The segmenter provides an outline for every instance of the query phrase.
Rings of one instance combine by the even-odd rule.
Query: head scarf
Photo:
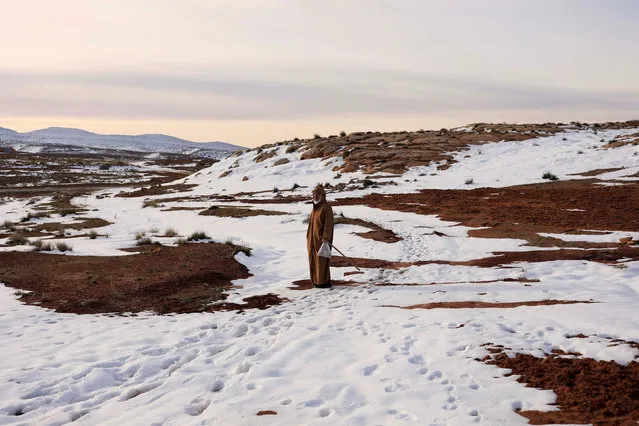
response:
[[[320,204],[324,201],[326,200],[326,194],[324,189],[322,185],[318,184],[313,190],[313,201],[315,205],[319,205]],[[318,199],[317,203],[316,199]]]

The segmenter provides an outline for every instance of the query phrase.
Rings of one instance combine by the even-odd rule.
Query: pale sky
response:
[[[0,126],[24,132],[50,126],[76,127],[100,133],[123,134],[162,133],[197,141],[223,141],[250,147],[279,140],[365,130],[412,130],[459,126],[472,122],[619,121],[639,118],[639,1],[629,0],[311,0],[182,0],[32,0],[28,1],[0,0]]]

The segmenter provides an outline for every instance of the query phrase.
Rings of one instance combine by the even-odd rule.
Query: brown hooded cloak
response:
[[[334,219],[331,206],[327,203],[323,187],[319,186],[315,189],[322,194],[321,200],[318,204],[314,204],[309,220],[307,235],[307,243],[311,281],[314,286],[330,286],[331,281],[329,267],[330,259],[323,257],[317,255],[323,240],[328,241],[332,247],[333,237]]]

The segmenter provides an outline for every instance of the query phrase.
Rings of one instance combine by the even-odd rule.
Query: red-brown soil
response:
[[[586,172],[569,174],[571,176],[576,176],[591,177],[610,172],[618,171],[624,169],[624,167],[618,167],[616,168],[611,168],[599,169],[591,170]]]
[[[272,415],[277,415],[277,412],[272,410],[261,410],[256,414],[257,416]]]
[[[394,243],[402,240],[402,238],[398,236],[392,231],[381,227],[371,222],[360,219],[337,216],[335,219],[335,224],[345,224],[365,227],[371,229],[371,231],[360,233],[354,233],[363,238],[369,239],[381,242]]]
[[[591,301],[557,300],[540,300],[538,301],[504,302],[491,302],[469,301],[443,302],[436,302],[421,304],[407,306],[387,305],[382,305],[382,307],[392,307],[404,309],[463,309],[470,308],[474,309],[497,308],[514,308],[522,306],[541,306],[567,304],[586,303],[594,303]]]
[[[471,132],[461,132],[444,129],[437,131],[395,132],[358,132],[343,136],[333,136],[305,141],[304,146],[294,142],[290,145],[304,151],[301,159],[343,157],[346,164],[333,169],[337,172],[345,173],[362,170],[367,174],[381,173],[400,174],[410,167],[425,165],[435,162],[445,162],[438,167],[445,170],[454,162],[452,153],[460,151],[472,145],[502,141],[521,141],[555,133],[561,130],[557,124],[511,125],[476,123]]]
[[[198,214],[208,216],[227,217],[242,218],[256,216],[270,216],[287,215],[288,213],[279,211],[275,211],[231,206],[233,207],[229,207],[212,206]]]
[[[210,306],[211,302],[225,301],[232,280],[246,278],[250,275],[245,267],[233,258],[239,248],[229,244],[208,243],[204,244],[189,244],[172,247],[154,245],[139,247],[129,250],[142,252],[136,255],[111,257],[101,256],[71,256],[26,252],[0,252],[0,281],[11,287],[32,292],[22,295],[21,302],[35,304],[61,312],[87,313],[136,312],[151,310],[162,314],[257,308],[264,308],[284,301],[275,295],[256,296],[245,299],[245,304],[224,303]]]
[[[409,262],[396,262],[379,259],[362,258],[335,256],[331,257],[331,267],[352,267],[382,269],[400,269],[412,266],[418,266],[430,264],[441,264],[465,266],[493,267],[507,265],[517,262],[543,262],[559,260],[576,260],[591,261],[609,264],[616,264],[618,260],[623,259],[639,260],[639,246],[623,246],[612,249],[592,250],[568,249],[548,250],[513,252],[493,252],[495,256],[467,261],[450,261],[440,260]]]
[[[552,390],[557,396],[556,404],[560,410],[547,412],[535,411],[518,411],[518,414],[527,418],[531,424],[559,424],[636,425],[639,420],[639,363],[634,361],[625,366],[616,363],[583,358],[573,359],[562,357],[563,353],[560,352],[541,358],[526,354],[517,354],[511,359],[500,349],[495,351],[497,354],[487,358],[486,362],[511,370],[513,375],[519,375],[517,381],[529,387]]]
[[[173,193],[183,192],[190,191],[192,187],[198,186],[193,184],[185,184],[165,185],[155,184],[148,187],[142,187],[134,191],[130,192],[123,192],[116,195],[118,197],[144,197],[168,194]]]
[[[580,180],[499,188],[480,188],[469,190],[426,190],[413,194],[371,194],[361,198],[338,199],[333,205],[365,205],[386,210],[394,210],[429,215],[438,215],[444,220],[463,223],[465,226],[498,228],[508,226],[516,230],[518,226],[534,226],[542,229],[537,232],[563,232],[582,229],[633,231],[639,230],[639,184],[635,182],[622,186],[610,186],[592,185],[593,181]],[[577,209],[586,211],[568,211]]]

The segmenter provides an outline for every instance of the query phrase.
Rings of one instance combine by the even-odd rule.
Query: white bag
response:
[[[323,242],[318,252],[318,256],[324,257],[326,258],[331,258],[331,248],[329,243],[325,241],[326,242]]]

